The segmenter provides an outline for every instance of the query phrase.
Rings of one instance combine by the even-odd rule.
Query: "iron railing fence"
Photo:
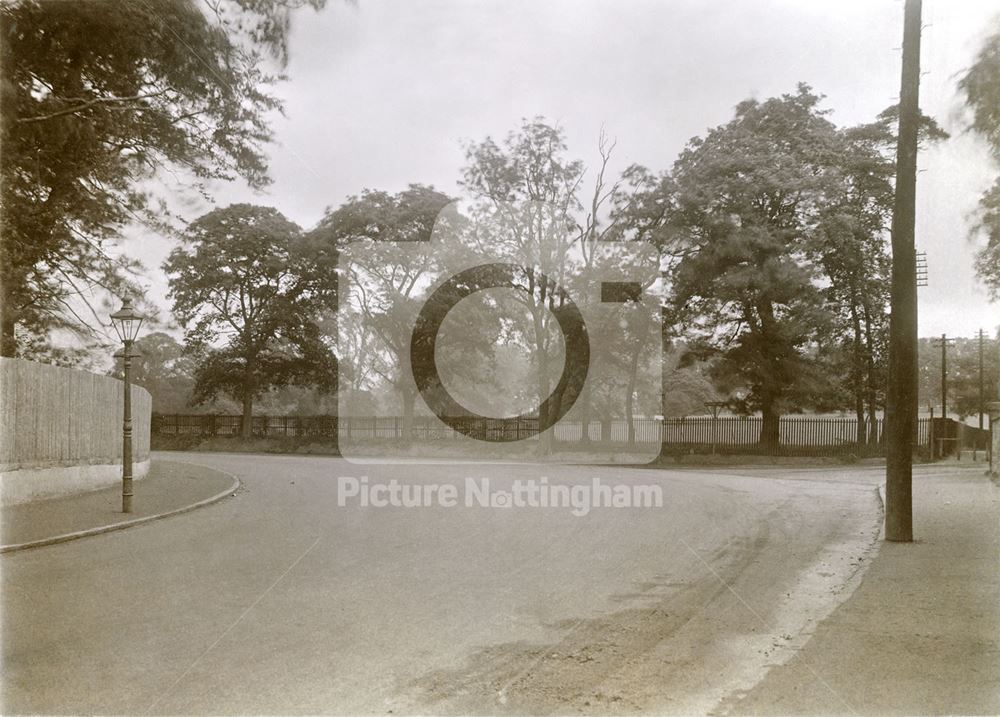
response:
[[[779,420],[778,443],[769,444],[759,441],[764,418],[757,416],[722,416],[657,419],[644,417],[634,419],[631,426],[623,419],[583,422],[563,421],[556,425],[553,436],[561,450],[585,450],[595,444],[612,444],[626,452],[631,446],[648,452],[650,444],[661,443],[663,452],[669,454],[703,453],[784,455],[852,455],[858,457],[884,456],[884,420],[859,422],[855,419],[785,416]],[[378,445],[391,445],[405,439],[405,423],[402,417],[342,417],[323,415],[319,416],[253,416],[250,433],[255,437],[290,437],[341,440]],[[152,435],[240,436],[243,417],[236,415],[199,415],[153,414]],[[537,419],[498,419],[462,418],[463,432],[488,441],[516,439],[537,440]],[[444,442],[457,439],[460,433],[432,416],[413,416],[409,441]],[[943,430],[938,418],[937,429],[932,429],[931,419],[921,418],[913,443],[922,451],[930,451],[932,431],[940,435]]]

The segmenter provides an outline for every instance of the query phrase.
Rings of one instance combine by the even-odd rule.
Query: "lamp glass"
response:
[[[137,336],[144,317],[136,312],[132,307],[130,301],[125,301],[122,308],[111,316],[113,326],[120,340],[124,342],[129,341],[134,341]]]

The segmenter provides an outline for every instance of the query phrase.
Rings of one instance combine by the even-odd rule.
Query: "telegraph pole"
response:
[[[919,107],[921,0],[905,0],[901,83],[894,208],[892,222],[892,256],[889,376],[887,400],[886,497],[885,538],[891,541],[912,541],[912,456],[917,407],[917,310],[915,236],[915,218]]]
[[[940,338],[935,340],[935,345],[941,346],[941,391],[942,413],[942,418],[947,418],[947,349],[949,342],[955,341],[955,339],[948,339],[946,334],[942,334]]]

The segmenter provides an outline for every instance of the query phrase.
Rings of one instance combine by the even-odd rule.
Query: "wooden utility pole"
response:
[[[942,417],[946,419],[948,415],[947,406],[947,339],[946,334],[942,334],[940,342],[941,342],[941,389],[942,411]]]
[[[915,236],[915,213],[919,112],[921,0],[905,0],[901,83],[894,208],[891,231],[892,237],[891,314],[890,322],[889,375],[887,398],[887,441],[885,537],[891,541],[912,541],[912,456],[917,407],[917,310]]]
[[[935,345],[941,347],[941,387],[940,391],[942,410],[942,417],[946,419],[948,415],[947,406],[947,348],[950,342],[956,341],[953,339],[948,339],[946,334],[942,334],[940,338],[934,340]]]

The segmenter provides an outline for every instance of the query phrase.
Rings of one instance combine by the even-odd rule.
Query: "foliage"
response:
[[[552,312],[558,294],[551,282],[559,282],[567,271],[570,244],[568,214],[582,207],[577,194],[584,170],[583,163],[568,157],[564,131],[538,117],[522,121],[519,128],[510,132],[500,144],[490,137],[467,146],[461,186],[474,197],[473,215],[476,226],[483,228],[483,234],[474,239],[485,256],[527,268],[511,297],[526,315],[515,340],[526,349],[531,360],[533,375],[525,382],[533,388],[536,405],[542,410],[553,387],[558,370],[552,359],[558,337]]]
[[[130,378],[132,382],[146,389],[151,394],[153,411],[157,413],[183,413],[188,410],[194,386],[195,360],[184,352],[184,348],[173,336],[159,331],[140,336],[132,347],[140,356],[132,360]],[[116,365],[111,374],[118,378],[122,377],[121,361],[116,361]]]
[[[971,129],[985,139],[995,161],[1000,163],[1000,22],[994,32],[986,40],[973,64],[959,82],[959,88],[972,115]],[[1000,298],[1000,176],[981,198],[979,219],[972,232],[985,237],[985,244],[977,254],[976,263],[977,274],[986,285],[993,299]]]
[[[164,266],[169,278],[174,314],[185,329],[186,346],[199,358],[195,376],[194,400],[200,402],[224,392],[241,400],[245,417],[251,416],[253,401],[269,389],[292,383],[328,388],[336,383],[336,361],[323,341],[315,319],[329,305],[330,293],[313,268],[312,257],[298,227],[272,208],[239,204],[210,212],[191,223],[182,246],[172,252]]]
[[[958,338],[949,342],[947,353],[947,386],[949,415],[957,415],[961,418],[977,415],[979,410],[979,338]],[[941,347],[931,338],[925,338],[918,341],[918,380],[919,402],[922,407],[929,408],[933,407],[937,415],[941,416]],[[991,338],[987,335],[984,339],[983,352],[983,373],[984,403],[1000,400],[1000,343],[996,337]]]
[[[876,439],[875,434],[865,435],[862,427],[866,414],[873,428],[876,424],[878,410],[884,400],[888,346],[888,315],[891,262],[887,239],[894,199],[894,160],[887,155],[895,139],[891,113],[885,112],[875,123],[838,131],[840,158],[838,164],[840,182],[832,187],[811,238],[812,248],[826,282],[824,294],[834,325],[834,339],[828,347],[832,365],[839,376],[844,398],[852,402],[859,425],[859,440]]]
[[[498,307],[505,316],[519,316],[519,320],[511,323],[505,339],[523,350],[529,360],[518,381],[509,381],[509,391],[519,391],[523,403],[547,410],[546,400],[557,385],[563,362],[558,352],[563,348],[553,311],[564,304],[566,296],[558,287],[565,287],[578,297],[593,295],[598,278],[598,242],[612,237],[614,223],[601,220],[621,182],[606,183],[607,166],[615,144],[601,134],[598,144],[600,158],[591,187],[584,192],[585,167],[582,161],[568,157],[564,131],[541,117],[525,120],[499,143],[490,137],[468,146],[461,184],[473,197],[472,217],[480,235],[475,238],[479,251],[495,260],[527,268],[514,279],[510,300]],[[632,414],[635,383],[642,357],[650,348],[638,340],[624,341],[619,328],[616,342],[605,340],[606,327],[588,322],[590,334],[590,368],[584,392],[578,402],[580,417],[587,424],[592,410],[608,415]],[[620,315],[608,316],[605,323],[617,329],[620,321],[635,329],[646,325],[639,313],[620,306]],[[551,408],[555,411],[568,396],[555,394]],[[570,358],[569,371],[581,371],[582,365]]]
[[[150,231],[162,232],[170,229],[165,207],[154,199],[147,179],[166,168],[201,186],[207,180],[242,178],[255,188],[268,183],[264,145],[272,139],[266,117],[281,105],[269,89],[279,76],[267,70],[269,61],[277,68],[287,59],[288,11],[297,1],[211,0],[206,9],[192,0],[49,2],[19,0],[0,5],[0,128],[2,184],[0,262],[3,356],[34,351],[51,329],[73,329],[82,336],[95,335],[89,324],[106,322],[92,297],[103,290],[118,295],[135,293],[130,276],[138,266],[115,250],[122,227],[132,221],[144,223]],[[308,0],[317,8],[324,0]]]
[[[964,96],[967,105],[972,112],[972,129],[983,137],[996,157],[1000,158],[1000,20],[992,34],[985,41],[974,62],[959,82],[959,90]]]
[[[741,384],[750,387],[749,405],[764,412],[761,442],[776,442],[779,414],[792,408],[821,403],[828,386],[821,348],[829,342],[833,322],[817,283],[819,268],[810,251],[809,236],[838,181],[836,169],[839,147],[836,130],[817,107],[821,99],[803,84],[796,93],[760,102],[746,101],[737,106],[734,120],[692,140],[674,165],[671,222],[678,259],[672,268],[672,312],[689,337],[695,353],[719,355],[714,367],[716,379],[725,384]]]
[[[413,415],[415,388],[409,379],[409,341],[420,295],[428,278],[435,275],[442,256],[440,247],[430,248],[431,234],[441,210],[452,201],[450,197],[427,186],[416,184],[397,194],[365,189],[359,196],[352,196],[338,209],[328,212],[308,238],[310,250],[323,282],[334,289],[342,306],[350,305],[354,312],[338,311],[340,345],[336,347],[349,377],[343,387],[351,389],[353,395],[364,396],[380,378],[390,384],[400,396],[407,432]],[[370,399],[365,399],[358,406],[370,407]],[[342,268],[347,278],[337,275]]]

